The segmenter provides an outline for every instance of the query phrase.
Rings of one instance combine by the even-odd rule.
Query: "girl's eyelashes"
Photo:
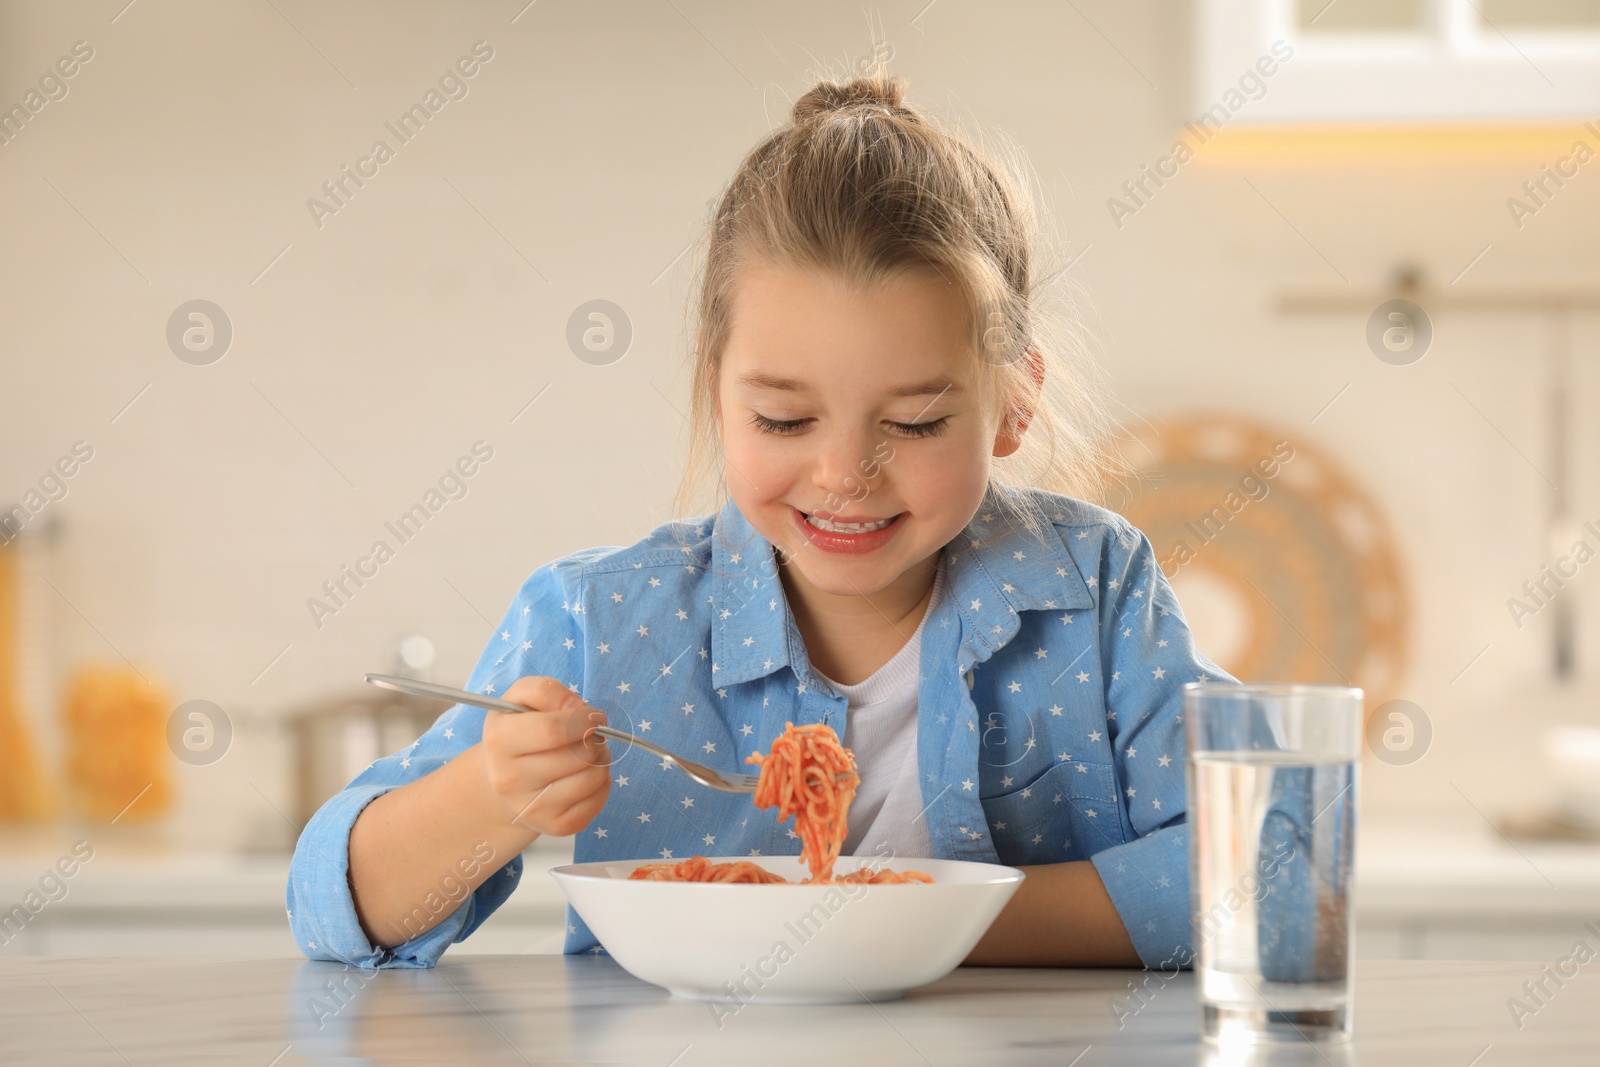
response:
[[[761,431],[777,435],[791,435],[797,432],[807,423],[814,420],[807,418],[788,420],[775,420],[752,411],[751,424]],[[907,438],[931,437],[940,433],[945,429],[949,416],[917,423],[904,423],[891,421],[887,424]]]
[[[757,412],[753,412],[750,420],[752,425],[764,432],[780,435],[794,434],[807,420],[801,419],[784,421],[771,419]]]
[[[907,437],[929,437],[942,433],[950,416],[946,416],[938,419],[917,423],[890,423]]]

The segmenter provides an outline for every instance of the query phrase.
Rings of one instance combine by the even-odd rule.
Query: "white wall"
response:
[[[77,39],[91,41],[96,56],[0,156],[6,239],[0,243],[0,499],[14,499],[80,437],[96,449],[56,512],[66,533],[53,574],[70,604],[52,607],[59,661],[131,659],[166,676],[174,700],[208,698],[240,717],[276,713],[388,666],[395,641],[420,631],[440,647],[439,678],[464,679],[519,580],[549,558],[585,545],[629,543],[667,515],[687,407],[682,318],[690,259],[677,260],[739,158],[810,84],[815,61],[843,65],[870,52],[869,21],[859,4],[535,3],[438,4],[184,3],[12,4],[0,12],[0,102],[11,102]],[[1282,318],[1272,304],[1284,288],[1344,287],[1323,256],[1358,287],[1381,285],[1402,257],[1446,281],[1491,241],[1469,278],[1480,286],[1594,283],[1598,180],[1587,172],[1519,233],[1503,204],[1539,162],[1242,170],[1196,162],[1119,230],[1104,203],[1191,115],[1187,6],[1172,1],[973,4],[874,4],[915,104],[1013,136],[1029,153],[1065,248],[1093,247],[1071,272],[1092,296],[1102,351],[1129,417],[1228,407],[1271,419],[1339,457],[1388,512],[1413,584],[1415,654],[1407,694],[1434,718],[1435,750],[1412,768],[1369,768],[1369,803],[1380,811],[1461,804],[1452,782],[1488,809],[1531,797],[1532,731],[1548,715],[1523,692],[1544,666],[1548,612],[1517,633],[1503,604],[1542,563],[1543,481],[1506,441],[1546,464],[1537,321],[1437,314],[1434,351],[1409,369],[1380,364],[1362,342],[1363,317]],[[254,730],[217,766],[183,769],[178,840],[229,842],[284,795],[278,752]],[[315,628],[304,603],[479,438],[493,443],[496,458],[338,615]],[[305,203],[480,38],[496,50],[469,87],[319,231]],[[632,351],[611,367],[588,367],[564,348],[569,311],[595,296],[623,305],[636,328]],[[227,357],[207,368],[183,364],[165,348],[165,320],[179,303],[201,296],[224,307],[237,333]],[[1574,495],[1580,515],[1598,518],[1595,427],[1587,425]],[[1593,317],[1573,330],[1586,397],[1595,396]],[[1309,421],[1347,381],[1352,387],[1313,427]],[[1491,648],[1457,685],[1449,682],[1486,642]],[[1595,580],[1571,591],[1593,610]]]

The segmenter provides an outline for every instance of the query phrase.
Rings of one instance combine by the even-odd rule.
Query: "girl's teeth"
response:
[[[806,521],[815,527],[831,532],[856,534],[878,530],[888,526],[893,520],[892,518],[864,524],[858,523],[836,523],[807,514]]]

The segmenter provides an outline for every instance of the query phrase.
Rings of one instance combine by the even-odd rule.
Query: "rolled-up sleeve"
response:
[[[1182,685],[1192,681],[1235,682],[1232,677],[1200,653],[1147,536],[1124,522],[1107,542],[1099,575],[1101,644],[1107,679],[1107,723],[1120,790],[1121,815],[1133,838],[1090,857],[1144,965],[1151,967],[1188,966],[1192,960],[1191,910]]]
[[[384,793],[422,778],[481,740],[485,712],[459,703],[445,712],[420,738],[402,750],[376,761],[321,806],[301,832],[291,863],[286,894],[289,923],[299,948],[308,959],[344,962],[359,967],[432,967],[448,946],[470,935],[509,897],[521,878],[522,856],[501,857],[468,848],[461,859],[475,874],[483,864],[497,864],[494,873],[465,898],[452,899],[451,885],[462,887],[454,871],[441,872],[441,885],[418,904],[432,915],[449,906],[452,912],[425,933],[389,949],[372,944],[357,918],[349,881],[349,834],[362,809]],[[583,678],[583,632],[576,577],[581,573],[577,556],[567,556],[535,571],[522,585],[473,670],[466,688],[476,693],[498,694],[521,676],[550,676],[577,692]]]

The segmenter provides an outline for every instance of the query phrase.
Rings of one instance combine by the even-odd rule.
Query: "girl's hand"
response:
[[[530,709],[526,714],[486,710],[482,746],[484,769],[491,788],[503,803],[509,821],[542,834],[566,836],[582,831],[605,804],[610,788],[610,753],[603,737],[592,734],[593,727],[608,722],[604,712],[586,706],[582,698],[551,677],[521,677],[502,694],[502,698]]]

